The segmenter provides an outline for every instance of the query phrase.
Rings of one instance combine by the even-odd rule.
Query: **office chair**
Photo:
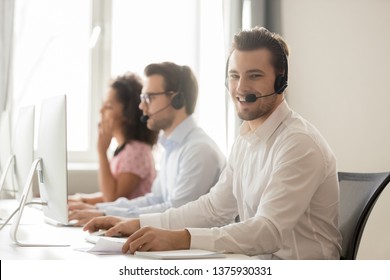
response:
[[[390,172],[376,173],[355,173],[339,172],[338,174],[340,187],[340,210],[339,229],[341,232],[343,238],[341,259],[350,260],[356,259],[356,257],[363,231],[371,211],[381,193],[390,181]]]

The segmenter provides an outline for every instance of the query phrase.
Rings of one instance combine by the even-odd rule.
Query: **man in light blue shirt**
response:
[[[220,174],[225,165],[225,158],[215,143],[196,123],[192,115],[195,109],[198,92],[198,87],[196,79],[191,69],[187,66],[181,66],[168,62],[156,64],[150,64],[145,69],[146,80],[141,97],[140,109],[143,110],[144,115],[141,120],[147,123],[148,128],[155,131],[162,130],[159,141],[164,148],[164,152],[161,158],[161,168],[152,186],[152,192],[142,197],[130,200],[122,197],[113,202],[99,203],[95,205],[79,204],[69,204],[70,213],[69,220],[78,220],[80,225],[84,224],[94,217],[105,215],[112,215],[126,217],[137,217],[141,214],[163,212],[172,207],[176,208],[196,199],[209,192],[210,188],[217,182]]]

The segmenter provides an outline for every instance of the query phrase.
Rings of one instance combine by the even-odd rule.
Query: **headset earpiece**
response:
[[[176,94],[172,97],[171,104],[172,107],[177,110],[181,109],[185,105],[183,93],[184,81],[184,71],[183,67],[180,67],[180,72],[178,88]]]
[[[172,107],[177,110],[181,109],[184,105],[184,103],[183,96],[181,92],[176,93],[172,98],[171,103],[171,105]]]
[[[274,89],[275,93],[280,94],[287,88],[287,82],[284,75],[283,74],[279,74],[276,78],[275,80]]]
[[[288,63],[287,56],[284,49],[279,41],[277,41],[279,47],[281,51],[283,57],[284,67],[284,74],[278,74],[275,80],[274,89],[275,93],[280,94],[284,92],[288,85]]]

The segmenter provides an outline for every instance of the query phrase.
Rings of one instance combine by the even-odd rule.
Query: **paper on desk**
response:
[[[99,255],[106,254],[122,254],[121,250],[124,243],[126,242],[127,238],[119,238],[105,237],[101,237],[92,248],[76,248],[75,250],[86,252],[94,254],[101,254]]]
[[[183,250],[161,251],[150,251],[146,252],[136,251],[135,254],[136,256],[140,256],[149,258],[158,259],[172,260],[181,259],[192,259],[215,258],[224,258],[225,256],[224,254],[217,252],[210,251],[197,249],[190,249],[188,250]]]
[[[192,259],[215,258],[223,258],[226,256],[224,254],[217,252],[210,251],[197,249],[190,249],[188,250],[183,250],[161,251],[152,251],[146,252],[136,251],[134,255],[148,258],[159,259],[171,260],[180,259]],[[121,250],[124,243],[126,242],[127,238],[100,237],[96,243],[92,248],[79,248],[75,249],[75,250],[101,255],[118,254],[122,254]]]

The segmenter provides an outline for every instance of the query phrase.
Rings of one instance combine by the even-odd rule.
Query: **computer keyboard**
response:
[[[93,232],[89,234],[86,235],[85,238],[86,241],[91,243],[96,244],[97,242],[100,238],[104,238],[108,240],[115,240],[116,242],[120,242],[118,241],[125,243],[127,239],[127,237],[117,236],[110,237],[104,235],[106,231],[107,230],[98,230],[100,231]]]
[[[107,230],[97,230],[99,231],[91,232],[90,235],[95,236],[104,236],[106,234]]]
[[[54,226],[59,227],[72,227],[76,225],[78,221],[76,220],[72,220],[65,224],[51,219],[46,217],[45,216],[44,221],[47,223]]]

